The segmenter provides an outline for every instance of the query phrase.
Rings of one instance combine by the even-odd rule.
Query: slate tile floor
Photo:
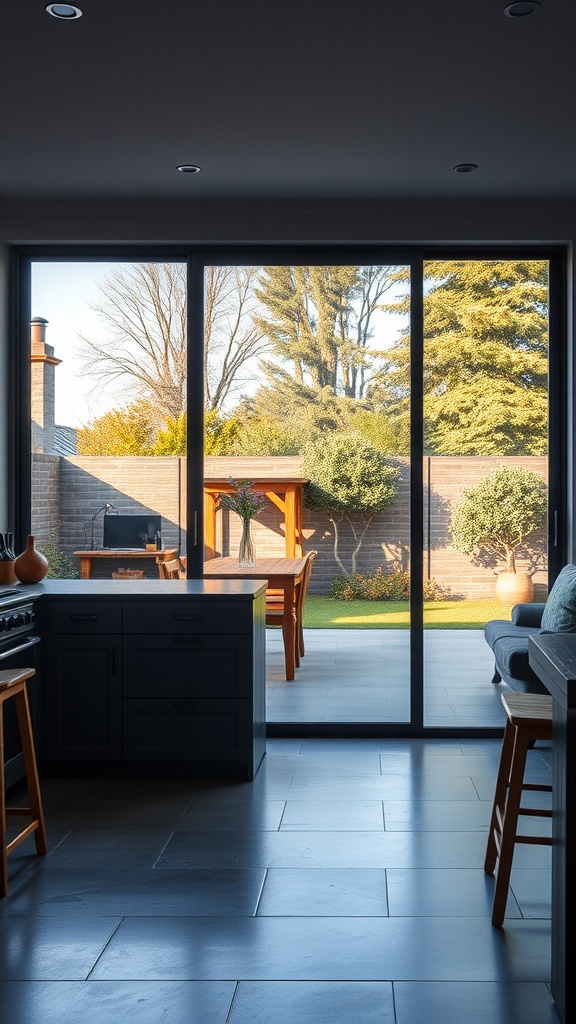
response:
[[[269,722],[315,723],[326,722],[406,722],[409,718],[409,630],[311,630],[305,630],[306,654],[292,682],[285,679],[283,646],[280,629],[267,629],[267,716]],[[494,659],[481,630],[424,630],[424,695],[425,725],[444,727],[499,727],[502,722],[501,687],[492,685]]]
[[[273,739],[254,783],[208,780],[42,779],[51,853],[37,859],[30,839],[11,855],[9,896],[0,902],[0,1022],[24,1024],[351,1024],[559,1024],[550,993],[550,849],[543,847],[517,848],[504,931],[495,931],[490,924],[493,883],[482,871],[491,801],[500,747],[499,740]],[[550,750],[541,744],[529,754],[531,779],[550,779]]]

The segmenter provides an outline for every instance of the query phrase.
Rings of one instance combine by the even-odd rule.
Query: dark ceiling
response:
[[[0,0],[0,198],[188,199],[257,198],[576,198],[576,0],[541,0],[540,10],[530,17],[511,19],[504,15],[505,0],[193,0],[74,0],[84,13],[78,21],[61,22],[45,13],[45,0]],[[473,174],[456,174],[452,168],[463,161],[479,165]],[[200,164],[200,174],[177,173],[180,163]]]

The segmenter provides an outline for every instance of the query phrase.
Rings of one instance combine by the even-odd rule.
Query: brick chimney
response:
[[[31,349],[31,406],[32,428],[32,451],[37,453],[52,454],[54,449],[55,419],[55,368],[62,361],[54,357],[54,348],[45,342],[47,320],[41,317],[34,317],[31,321],[30,329]]]

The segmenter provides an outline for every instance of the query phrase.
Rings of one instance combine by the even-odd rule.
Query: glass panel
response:
[[[205,494],[205,573],[265,575],[270,581],[267,622],[268,720],[272,722],[408,722],[410,715],[409,660],[409,270],[398,266],[275,266],[259,267],[210,266],[205,270]],[[301,567],[285,561],[315,550],[304,608],[302,646],[297,642],[291,666],[290,611],[285,611],[286,579],[298,580]],[[231,493],[231,481],[246,481],[265,496],[264,506],[249,522],[255,550],[255,569],[238,564],[243,519],[235,511],[247,498]],[[276,558],[276,578],[269,561]]]
[[[501,685],[492,685],[494,657],[484,638],[484,625],[492,619],[510,620],[511,607],[520,601],[545,599],[547,578],[546,519],[548,468],[548,262],[532,260],[474,261],[432,261],[425,264],[424,337],[424,564],[425,602],[424,606],[425,726],[502,726]]]
[[[186,323],[186,266],[178,263],[37,262],[32,265],[31,375],[32,451],[32,531],[39,547],[49,559],[49,576],[73,577],[81,574],[104,578],[138,575],[159,578],[159,560],[183,552],[185,515]]]

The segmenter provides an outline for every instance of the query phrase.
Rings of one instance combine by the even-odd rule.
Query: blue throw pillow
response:
[[[576,565],[570,564],[562,569],[554,584],[546,602],[542,618],[541,627],[543,631],[554,632],[576,632]]]

